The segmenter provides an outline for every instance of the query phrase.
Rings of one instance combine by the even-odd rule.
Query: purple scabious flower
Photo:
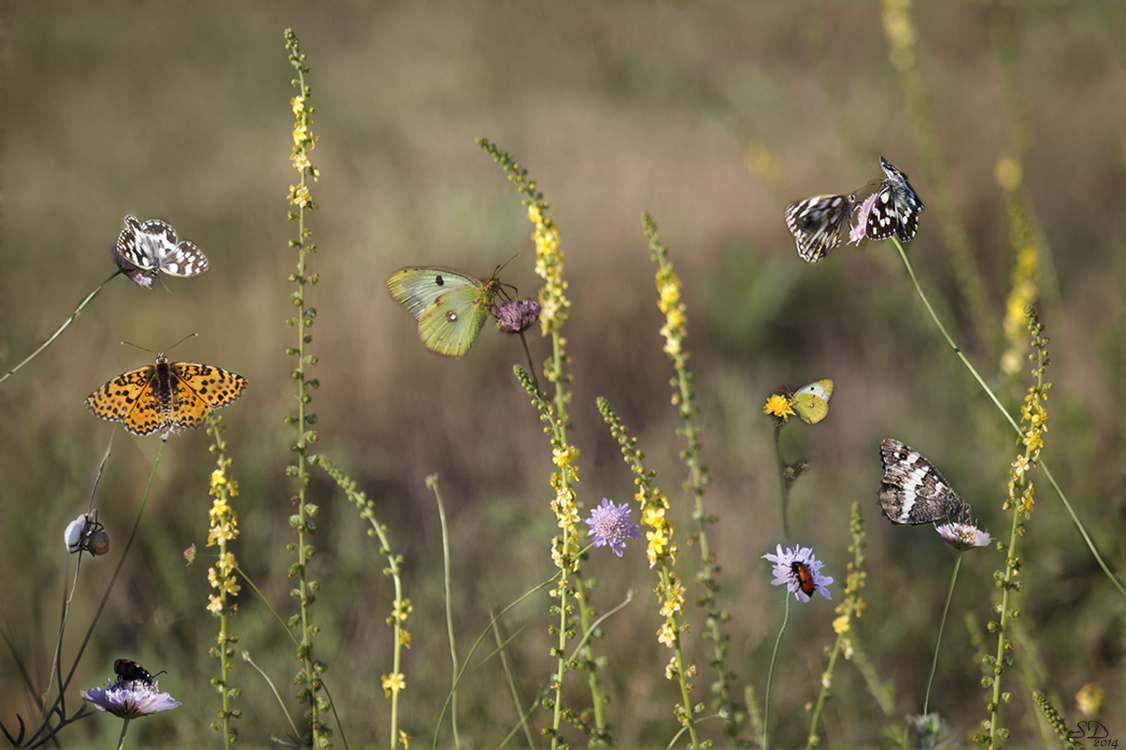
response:
[[[958,520],[935,526],[936,530],[944,540],[960,551],[965,551],[973,548],[986,546],[993,541],[991,537],[986,531],[978,529],[975,524],[967,520]]]
[[[866,229],[869,215],[880,193],[876,192],[871,195],[863,202],[858,210],[856,220],[856,224],[851,230],[849,234],[849,242],[857,244],[866,237]]]
[[[120,680],[110,682],[106,688],[96,688],[81,691],[82,698],[92,703],[100,710],[125,719],[132,719],[178,707],[182,704],[175,700],[167,693],[158,692],[158,682],[148,684],[142,680]]]
[[[495,316],[498,326],[502,331],[510,333],[519,333],[531,327],[538,319],[541,309],[537,301],[531,299],[509,300],[501,305],[497,311]]]
[[[773,568],[774,580],[770,583],[775,586],[786,585],[788,589],[799,601],[808,602],[817,590],[827,599],[832,599],[826,587],[835,579],[819,574],[823,563],[815,558],[814,554],[810,548],[796,546],[784,551],[779,543],[776,554],[766,554],[761,557],[774,563]]]
[[[130,261],[122,255],[116,243],[112,249],[112,253],[115,264],[122,270],[129,279],[146,288],[151,288],[153,283],[153,278],[147,270],[141,268]]]
[[[609,545],[618,558],[622,556],[627,538],[641,537],[640,527],[632,521],[628,504],[617,506],[610,500],[603,498],[602,504],[592,509],[591,517],[582,521],[590,526],[588,536],[594,538],[596,547]]]

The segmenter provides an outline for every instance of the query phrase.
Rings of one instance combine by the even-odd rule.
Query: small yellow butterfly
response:
[[[800,418],[807,423],[815,424],[824,419],[828,412],[828,402],[835,386],[831,379],[823,379],[804,386],[790,396],[789,403]]]

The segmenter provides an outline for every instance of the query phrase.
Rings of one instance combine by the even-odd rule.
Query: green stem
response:
[[[781,641],[788,624],[791,603],[788,590],[785,596],[785,609],[784,618],[773,649],[764,699],[762,750],[768,750],[769,744],[769,705],[773,676]]]
[[[436,475],[431,482],[427,483],[432,485],[438,507],[441,531],[444,560],[444,584],[447,627],[452,668],[450,712],[451,712],[451,724],[455,748],[461,748],[460,743],[457,716],[457,677],[459,673],[459,669],[452,613],[452,597],[451,582],[452,578],[450,560],[448,528],[444,506],[441,497]]]
[[[928,713],[930,693],[936,671],[942,636],[945,624],[949,611],[955,586],[964,553],[960,551],[957,557],[948,593],[939,628],[932,662],[932,666],[926,689],[922,713],[924,716]]]
[[[1019,437],[1023,438],[1023,432],[1017,422],[1004,407],[944,327],[928,300],[921,287],[900,241],[893,235],[892,240],[899,252],[919,296],[942,335],[978,383],[997,409],[1010,424]],[[1048,466],[1041,460],[1038,466],[1060,498],[1091,553],[1106,576],[1125,599],[1126,590],[1106,564],[1070,503],[1050,472]]]
[[[110,280],[124,272],[120,268],[85,297],[75,310],[47,340],[26,358],[2,376],[0,376],[0,383],[22,368],[49,346],[79,315],[83,309],[101,290]]]
[[[125,742],[125,738],[131,719],[129,718],[123,718],[123,723],[121,735],[120,735],[117,747],[120,750],[124,747]]]

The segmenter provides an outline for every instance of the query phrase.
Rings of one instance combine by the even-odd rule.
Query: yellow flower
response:
[[[241,586],[237,583],[237,579],[232,576],[226,579],[224,583],[224,588],[229,595],[237,596],[241,590]]]
[[[657,632],[659,642],[668,647],[671,648],[675,645],[676,637],[675,631],[671,625],[666,622]]]
[[[385,697],[391,698],[392,692],[396,694],[405,688],[405,676],[401,673],[393,673],[389,675],[383,675],[381,679],[383,689],[385,690]]]
[[[209,604],[206,609],[214,614],[218,614],[222,609],[222,601],[220,597],[216,595],[209,595]]]
[[[218,569],[225,575],[229,575],[237,565],[236,559],[232,552],[226,552],[225,554],[221,555],[217,562]]]
[[[772,394],[768,399],[764,407],[763,412],[780,419],[784,422],[788,420],[788,417],[795,414],[788,399],[784,396],[780,394]]]
[[[832,625],[833,629],[838,635],[848,631],[850,628],[850,618],[847,614],[834,618]]]
[[[412,638],[410,634],[407,630],[400,628],[399,642],[407,648],[411,648],[412,642]]]

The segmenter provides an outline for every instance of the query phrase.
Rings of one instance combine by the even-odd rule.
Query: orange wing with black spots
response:
[[[123,374],[105,384],[87,398],[85,404],[90,411],[103,419],[122,422],[126,430],[136,435],[147,435],[159,430],[165,432],[173,428],[191,429],[200,426],[206,419],[212,409],[221,407],[237,399],[246,387],[246,380],[240,375],[207,365],[179,363],[171,363],[161,354],[153,365]]]

